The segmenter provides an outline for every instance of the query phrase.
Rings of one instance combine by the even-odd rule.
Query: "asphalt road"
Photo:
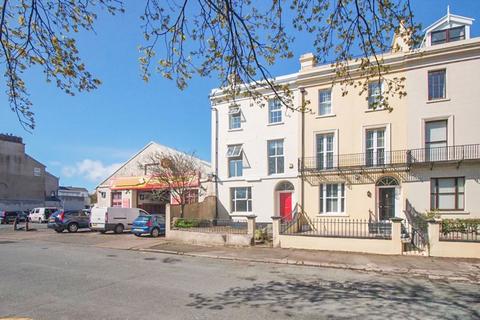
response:
[[[37,319],[480,319],[480,287],[472,284],[436,282],[393,275],[387,276],[343,270],[281,265],[251,263],[101,248],[91,245],[91,241],[61,241],[65,239],[95,238],[95,234],[60,235],[52,234],[52,238],[7,240],[1,236],[6,229],[0,230],[0,318],[10,316]],[[48,230],[38,230],[44,234]]]

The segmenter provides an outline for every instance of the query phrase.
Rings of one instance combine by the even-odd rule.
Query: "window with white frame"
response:
[[[240,107],[236,106],[234,106],[229,108],[229,129],[240,129],[241,127],[241,111]]]
[[[284,151],[283,140],[272,140],[267,142],[268,164],[268,173],[269,175],[273,174],[277,174],[284,173]]]
[[[337,183],[335,184],[320,184],[320,214],[337,213],[345,213],[345,183]]]
[[[428,100],[446,99],[446,71],[444,68],[443,70],[429,71],[428,74]]]
[[[425,122],[425,155],[426,161],[434,161],[447,160],[447,120],[437,120]]]
[[[319,115],[328,115],[332,113],[331,96],[331,89],[327,89],[323,90],[319,90]]]
[[[235,187],[237,188],[232,188],[230,189],[231,193],[231,211],[234,212],[251,212],[252,210],[252,198],[251,187]]]
[[[435,178],[431,179],[431,210],[464,210],[465,177],[454,177],[452,178]]]
[[[323,170],[324,169],[329,169],[333,168],[334,162],[334,133],[328,133],[324,134],[316,134],[316,161],[317,169]]]
[[[374,129],[370,129],[366,131],[366,142],[365,146],[366,164],[368,166],[377,166],[385,164],[385,128],[378,128]]]
[[[239,144],[240,145],[231,145],[227,147],[228,169],[228,176],[231,177],[239,177],[243,175],[243,146]]]
[[[368,85],[368,109],[372,109],[370,110],[376,109],[382,107],[380,106],[382,94],[382,82],[380,81],[373,81],[375,82],[370,82]]]
[[[272,124],[277,123],[281,123],[282,121],[282,115],[281,102],[277,99],[271,99],[268,101],[269,119],[269,123]]]

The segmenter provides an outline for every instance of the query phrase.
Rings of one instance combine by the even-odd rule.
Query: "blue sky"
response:
[[[79,45],[82,56],[88,67],[103,83],[99,89],[89,93],[84,93],[71,97],[60,92],[55,86],[46,84],[40,72],[30,72],[27,82],[33,103],[37,126],[33,133],[25,132],[18,122],[15,115],[9,109],[4,95],[0,95],[0,132],[22,136],[29,154],[46,165],[48,171],[59,177],[61,185],[84,186],[91,190],[109,173],[150,141],[155,141],[184,151],[195,151],[202,159],[210,160],[210,107],[208,96],[210,90],[218,85],[218,79],[194,77],[185,91],[179,91],[173,82],[154,75],[149,83],[145,83],[140,77],[138,46],[142,40],[139,17],[142,11],[141,1],[127,1],[126,14],[114,16],[101,15],[96,24],[96,33],[80,34]],[[425,27],[444,15],[449,3],[452,13],[476,18],[472,30],[473,36],[480,35],[480,1],[412,0],[417,21]],[[293,59],[279,63],[270,70],[273,76],[295,72],[299,69],[298,56],[312,50],[306,35],[303,42],[300,34],[296,41]]]

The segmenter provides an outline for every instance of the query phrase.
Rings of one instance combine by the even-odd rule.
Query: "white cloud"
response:
[[[104,165],[101,161],[97,160],[85,159],[72,166],[64,166],[62,169],[62,173],[64,176],[69,178],[77,176],[81,177],[89,181],[94,182],[100,182],[104,179],[110,175],[121,166],[121,163],[116,163],[108,165]]]

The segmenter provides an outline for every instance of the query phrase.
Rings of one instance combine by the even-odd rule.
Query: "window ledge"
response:
[[[441,215],[469,215],[470,213],[469,211],[465,211],[459,210],[460,211],[451,210],[447,210],[445,211],[439,211],[437,212]]]
[[[277,173],[267,174],[268,177],[280,178],[285,176],[287,174],[284,172],[282,173]]]
[[[365,110],[365,113],[379,112],[384,111],[388,111],[388,109],[384,108],[377,108],[375,109],[369,109]]]
[[[427,100],[426,102],[427,104],[438,103],[443,102],[447,102],[451,100],[450,98],[441,98],[443,99],[439,99]]]
[[[322,217],[349,217],[349,215],[344,213],[321,213],[316,215],[318,216],[317,217],[321,218]]]
[[[316,118],[318,119],[325,118],[336,117],[336,114],[327,114],[325,115],[317,115]]]
[[[284,124],[283,120],[282,122],[268,123],[267,126],[272,126],[283,125]]]
[[[243,128],[237,128],[233,129],[228,129],[228,133],[229,132],[243,131]]]
[[[245,179],[244,177],[240,176],[237,176],[233,177],[229,177],[224,180],[226,181],[244,181]]]

